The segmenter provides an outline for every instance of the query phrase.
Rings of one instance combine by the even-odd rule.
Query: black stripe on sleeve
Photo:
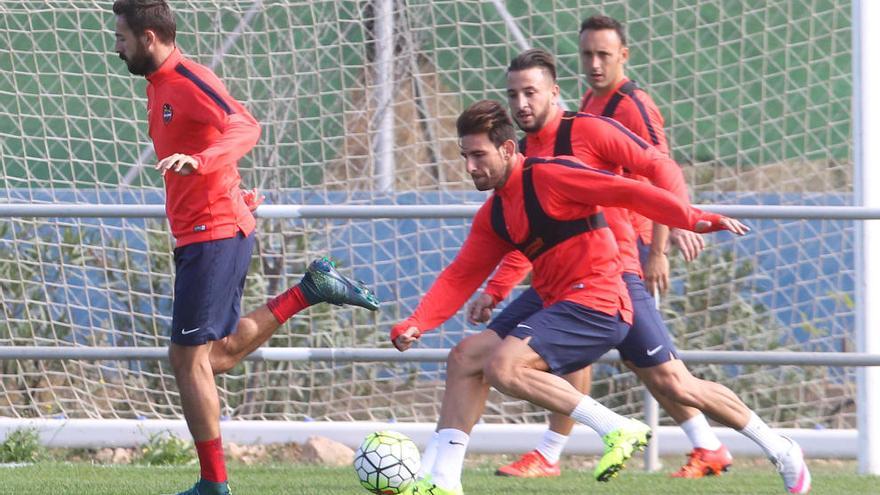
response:
[[[557,157],[550,157],[546,158],[538,157],[531,157],[526,159],[525,164],[525,168],[529,168],[537,164],[556,164],[571,168],[586,170],[601,173],[607,175],[617,175],[612,172],[587,166],[582,163]]]
[[[209,85],[181,63],[180,63],[175,67],[175,71],[190,80],[215,102],[228,116],[234,113],[232,109],[220,95]]]
[[[656,132],[652,124],[646,108],[643,102],[636,96],[635,92],[631,92],[629,95],[636,105],[647,128],[651,141],[655,146],[660,144],[660,141]]]
[[[612,125],[631,139],[638,144],[641,148],[646,149],[650,147],[650,145],[637,135],[615,120],[611,118],[601,116],[597,116],[592,114],[579,113],[578,117],[594,118],[602,120]]]

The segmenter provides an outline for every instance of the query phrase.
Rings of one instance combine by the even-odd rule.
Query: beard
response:
[[[529,133],[533,133],[541,130],[546,123],[549,112],[549,109],[545,109],[542,113],[532,113],[532,122],[525,124],[516,117],[513,118],[518,127],[524,132]]]
[[[145,76],[155,71],[157,68],[152,58],[143,50],[139,47],[138,51],[130,57],[127,57],[119,53],[119,57],[125,62],[130,73],[136,75]]]

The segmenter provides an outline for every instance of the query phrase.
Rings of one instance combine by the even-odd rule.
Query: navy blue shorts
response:
[[[553,374],[564,375],[581,369],[591,364],[608,351],[620,343],[626,335],[630,326],[617,315],[612,316],[569,301],[561,301],[532,315],[514,327],[509,336],[523,339],[530,337],[529,345],[547,364]]]
[[[654,298],[649,294],[641,278],[632,273],[624,273],[623,278],[627,286],[633,306],[633,324],[627,336],[617,348],[620,352],[622,359],[633,362],[637,368],[646,368],[658,365],[677,357],[676,351],[669,332],[656,307]]]
[[[534,289],[530,287],[508,304],[501,313],[488,324],[488,328],[494,331],[503,339],[520,323],[543,308],[543,301]]]
[[[255,241],[255,235],[246,236],[240,233],[233,238],[195,243],[174,249],[176,273],[174,294],[171,342],[186,346],[195,346],[226,337],[236,329],[240,315],[240,303]]]

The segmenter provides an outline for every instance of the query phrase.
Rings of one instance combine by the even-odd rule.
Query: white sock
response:
[[[630,420],[623,416],[617,414],[596,401],[589,396],[584,396],[570,415],[572,419],[593,429],[601,436],[603,436],[622,427],[630,425]]]
[[[562,452],[569,438],[567,435],[563,435],[548,429],[545,432],[540,443],[535,449],[551,464],[555,464],[558,462]]]
[[[455,429],[448,428],[438,430],[436,457],[431,473],[433,483],[446,490],[455,490],[461,486],[461,476],[464,460],[469,439],[469,435],[462,431]]]
[[[753,412],[751,412],[751,416],[746,426],[740,432],[758,444],[764,451],[768,457],[774,458],[784,453],[792,446],[788,440],[776,433]]]
[[[420,469],[417,475],[419,479],[423,478],[430,474],[434,464],[437,455],[437,451],[439,434],[435,431],[433,434],[421,456],[421,460]]]
[[[706,418],[703,414],[698,414],[679,424],[687,436],[692,444],[696,448],[700,448],[712,451],[719,449],[722,444],[711,428]]]

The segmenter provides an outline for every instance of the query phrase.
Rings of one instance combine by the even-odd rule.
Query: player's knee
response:
[[[487,382],[492,386],[500,390],[505,391],[509,390],[514,387],[517,380],[517,368],[512,360],[508,359],[504,356],[496,356],[488,360],[483,369],[483,373]]]
[[[192,346],[172,345],[169,350],[169,362],[177,377],[187,376],[204,373],[206,367],[210,367],[210,357],[208,353],[204,352],[203,346]]]
[[[464,340],[452,348],[447,358],[447,372],[462,375],[470,375],[482,372],[484,364],[484,358],[482,354],[472,342]]]

